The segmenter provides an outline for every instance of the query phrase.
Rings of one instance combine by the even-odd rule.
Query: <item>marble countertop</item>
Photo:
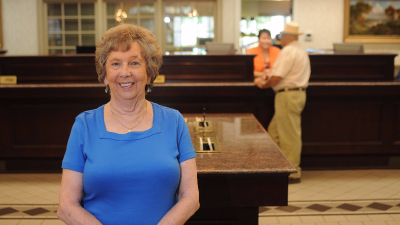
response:
[[[197,153],[197,164],[198,174],[238,174],[242,173],[246,174],[253,173],[296,173],[295,169],[290,163],[272,140],[264,129],[252,114],[208,114],[205,119],[213,122],[215,133],[218,138],[221,149],[221,153]],[[194,130],[190,123],[195,121],[195,116],[202,117],[202,114],[183,114],[188,121],[188,125],[192,138]]]
[[[155,84],[154,83],[154,87],[231,87],[235,86],[240,87],[246,87],[255,86],[253,82],[169,82],[171,83]],[[63,84],[26,84],[4,85],[0,85],[0,88],[95,88],[104,87],[104,84],[100,83],[67,83]],[[400,81],[365,81],[361,82],[353,81],[346,81],[342,82],[310,82],[309,85],[310,87],[317,86],[400,86]]]

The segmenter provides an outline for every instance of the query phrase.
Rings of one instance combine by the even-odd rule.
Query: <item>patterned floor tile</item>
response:
[[[36,204],[30,205],[24,205],[20,204],[22,205],[10,205],[6,206],[2,205],[0,207],[0,220],[3,219],[8,218],[6,219],[15,218],[13,219],[22,218],[27,219],[32,218],[30,219],[53,218],[57,218],[56,212],[58,206],[56,205],[43,205],[39,204],[35,205]]]
[[[337,207],[338,208],[350,211],[357,211],[363,207],[361,207],[351,204],[345,203]]]
[[[24,211],[23,212],[31,216],[36,216],[40,214],[44,214],[45,213],[50,212],[50,211],[40,207],[39,208],[35,208]]]
[[[324,212],[330,209],[332,209],[332,207],[327,206],[319,204],[314,204],[309,206],[306,208],[310,209],[320,212]]]
[[[299,207],[288,205],[289,206],[284,206],[278,207],[275,209],[279,210],[292,213],[293,212],[297,211],[298,210],[302,208],[300,207]]]
[[[8,207],[0,209],[0,216],[5,216],[3,215],[11,214],[19,211],[17,210],[16,210],[10,207]]]
[[[393,207],[394,206],[392,206],[385,204],[375,202],[371,204],[367,206],[367,207],[380,210],[385,211]]]

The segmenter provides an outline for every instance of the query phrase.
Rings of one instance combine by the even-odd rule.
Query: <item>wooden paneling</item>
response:
[[[327,102],[323,103],[307,103],[303,115],[302,122],[304,154],[332,154],[333,151],[336,154],[341,154],[380,153],[385,152],[383,148],[381,128],[382,120],[382,109],[383,105],[378,103],[344,103]],[[352,151],[345,150],[344,146],[352,146]]]
[[[394,60],[395,54],[310,54],[311,72],[311,81],[392,81],[393,79]]]
[[[68,136],[69,138],[70,130],[67,126],[73,124],[76,116],[87,108],[77,105],[48,104],[38,105],[28,105],[20,105],[12,107],[12,123],[11,125],[13,133],[12,138],[12,151],[8,153],[8,157],[62,157],[65,152],[66,143],[65,141]]]
[[[97,76],[94,61],[94,54],[85,54],[81,55],[23,56],[14,56],[0,55],[0,75],[17,75],[18,83],[23,84],[56,83],[93,83],[97,82]],[[253,59],[255,55],[230,54],[226,55],[212,54],[214,55],[163,55],[163,64],[160,70],[160,74],[166,75],[166,82],[202,81],[211,82],[224,81],[228,82],[237,81],[253,81]],[[394,60],[395,54],[366,54],[354,55],[332,54],[310,54],[311,70],[311,81],[393,81]]]
[[[400,122],[400,82],[383,82],[370,83],[366,82],[352,83],[315,83],[311,82],[307,92],[307,102],[302,115],[303,141],[302,164],[303,168],[318,167],[338,167],[388,166],[389,158],[400,156],[399,132]],[[1,145],[0,157],[4,158],[39,157],[52,158],[60,160],[66,145],[74,118],[82,111],[95,108],[107,102],[109,97],[104,91],[104,87],[100,84],[96,86],[80,87],[68,85],[57,87],[52,87],[10,88],[0,88],[0,113],[3,118],[14,118],[9,120],[0,120]],[[177,109],[184,113],[202,113],[205,106],[207,113],[252,113],[266,129],[274,112],[273,106],[274,96],[271,90],[260,90],[250,83],[232,83],[183,83],[154,85],[153,91],[146,98],[157,103]]]
[[[16,75],[18,84],[53,83],[80,82],[85,83],[97,81],[97,75],[94,64],[94,55],[76,55],[74,56],[19,56],[0,56],[0,64],[1,66],[0,75]]]
[[[43,56],[0,56],[0,75],[17,75],[18,84],[60,83],[93,83],[97,82],[97,74],[95,68],[94,54],[86,54],[81,55],[65,55]],[[254,55],[233,55],[179,55],[163,56],[163,64],[160,69],[160,73],[166,76],[166,82],[186,81],[188,80],[195,81],[249,81],[253,80],[253,61]]]
[[[303,136],[302,168],[353,167],[373,166],[388,167],[390,158],[400,157],[400,82],[370,82],[377,80],[393,80],[393,64],[394,54],[364,55],[310,55],[312,71],[310,86],[307,90],[307,102],[302,116]],[[109,100],[109,95],[104,93],[104,85],[98,83],[94,67],[94,55],[73,56],[0,56],[0,71],[2,75],[17,75],[19,84],[14,86],[0,86],[0,160],[8,160],[8,168],[19,169],[17,159],[32,159],[31,163],[26,163],[25,169],[34,168],[35,162],[44,165],[56,165],[62,157],[74,119],[80,112],[98,107]],[[155,85],[152,92],[145,97],[157,103],[177,109],[184,113],[202,113],[205,106],[207,113],[252,113],[266,129],[274,113],[274,94],[271,89],[259,90],[252,82],[252,55],[216,55],[201,56],[171,55],[163,57],[164,63],[160,73],[166,75],[167,83]]]
[[[393,135],[394,143],[392,143],[398,147],[400,147],[400,103],[396,103],[395,106],[395,110],[394,127],[394,131]]]
[[[230,81],[249,81],[253,80],[253,59],[254,55],[200,55],[196,56],[192,55],[173,55],[169,56],[163,56],[163,64],[159,73],[165,75],[167,82],[188,81]]]

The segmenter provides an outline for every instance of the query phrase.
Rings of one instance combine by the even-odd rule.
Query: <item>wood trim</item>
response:
[[[98,1],[96,0],[43,0],[43,3],[95,3]]]

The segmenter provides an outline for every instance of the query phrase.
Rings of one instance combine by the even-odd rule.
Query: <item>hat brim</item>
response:
[[[297,35],[296,36],[304,34],[304,32],[295,33],[291,33],[282,31],[281,34],[293,35]]]

